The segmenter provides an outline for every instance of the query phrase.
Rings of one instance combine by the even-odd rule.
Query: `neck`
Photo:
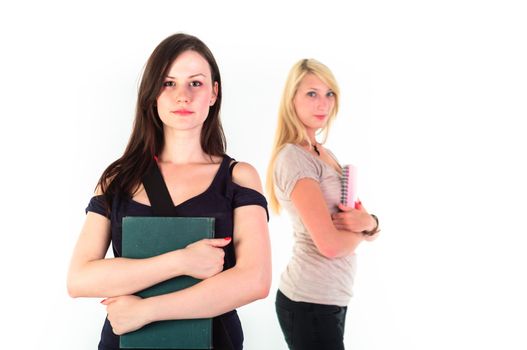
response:
[[[321,147],[314,137],[312,139],[310,136],[309,141],[305,141],[300,145],[307,149],[314,152],[318,155],[320,156],[320,149]]]
[[[200,138],[200,129],[195,129],[198,131],[190,130],[186,130],[184,131],[165,128],[164,137],[165,135],[165,143],[163,149],[159,155],[159,161],[176,164],[180,164],[204,162],[208,158],[201,147]]]
[[[316,137],[316,130],[314,129],[306,129],[308,139],[312,146],[317,144]]]

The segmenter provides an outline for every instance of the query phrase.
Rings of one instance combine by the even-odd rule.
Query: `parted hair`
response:
[[[328,121],[323,129],[319,130],[323,137],[321,143],[326,140],[330,126],[338,111],[340,93],[338,85],[334,76],[329,68],[320,62],[314,59],[303,59],[294,64],[288,75],[282,95],[278,113],[278,118],[274,141],[266,178],[266,190],[271,209],[276,213],[280,213],[280,206],[276,196],[274,187],[275,183],[274,178],[275,162],[278,154],[284,145],[288,143],[297,144],[307,143],[311,146],[311,141],[308,136],[305,128],[297,114],[293,102],[299,86],[304,77],[308,74],[312,74],[316,76],[326,84],[335,93],[335,103],[333,109],[329,112]]]
[[[130,138],[122,156],[107,167],[102,174],[98,182],[98,186],[104,194],[108,212],[111,208],[112,200],[115,195],[131,196],[139,187],[145,174],[154,161],[154,157],[160,153],[164,146],[165,142],[163,130],[164,127],[157,110],[157,99],[161,93],[164,80],[171,65],[178,56],[187,51],[194,51],[200,54],[210,65],[212,83],[217,82],[218,86],[216,101],[210,109],[201,131],[200,141],[203,151],[210,156],[221,156],[225,155],[226,142],[220,118],[222,91],[220,72],[214,56],[209,49],[201,40],[194,36],[182,33],[177,33],[166,38],[154,49],[145,66],[139,86],[135,117]]]

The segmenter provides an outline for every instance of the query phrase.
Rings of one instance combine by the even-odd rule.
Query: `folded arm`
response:
[[[331,259],[351,255],[363,239],[362,233],[342,229],[343,226],[336,227],[332,219],[331,214],[326,204],[322,191],[318,182],[310,178],[304,178],[297,181],[291,193],[291,200],[307,230],[310,234],[314,243],[321,254],[326,257]]]
[[[108,297],[132,294],[168,279],[182,275],[190,275],[197,278],[207,278],[221,272],[224,254],[222,247],[231,242],[220,239],[202,240],[184,248],[147,259],[105,258],[110,242],[110,221],[105,217],[96,213],[88,212],[71,260],[67,281],[68,294],[73,297]]]
[[[172,293],[144,299],[131,296],[112,298],[105,301],[109,319],[116,334],[121,334],[135,330],[150,322],[162,320],[213,317],[229,311],[258,299],[264,298],[268,295],[271,282],[271,255],[266,213],[263,207],[255,205],[248,205],[234,209],[234,224],[233,241],[236,257],[236,262],[235,266],[186,289]],[[260,180],[256,171],[249,164],[239,163],[235,168],[233,175],[234,181],[243,186],[251,188],[261,192]]]

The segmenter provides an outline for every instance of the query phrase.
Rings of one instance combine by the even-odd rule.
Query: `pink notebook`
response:
[[[342,167],[341,186],[341,203],[348,207],[356,208],[357,198],[357,167],[351,164],[347,164]]]

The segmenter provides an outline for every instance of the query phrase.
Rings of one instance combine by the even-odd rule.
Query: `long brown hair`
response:
[[[187,34],[179,33],[170,36],[163,40],[154,50],[148,60],[143,73],[139,89],[133,129],[126,148],[122,156],[108,166],[99,179],[98,184],[105,197],[108,212],[111,208],[114,195],[132,196],[141,183],[142,179],[149,167],[153,165],[155,156],[160,153],[165,143],[162,123],[157,110],[156,101],[161,92],[163,82],[173,61],[182,53],[189,50],[199,53],[210,64],[212,83],[217,82],[218,86],[216,101],[210,109],[201,131],[200,141],[203,151],[210,156],[221,156],[225,155],[226,141],[220,119],[220,113],[222,94],[220,72],[214,57],[208,47],[198,38]]]

